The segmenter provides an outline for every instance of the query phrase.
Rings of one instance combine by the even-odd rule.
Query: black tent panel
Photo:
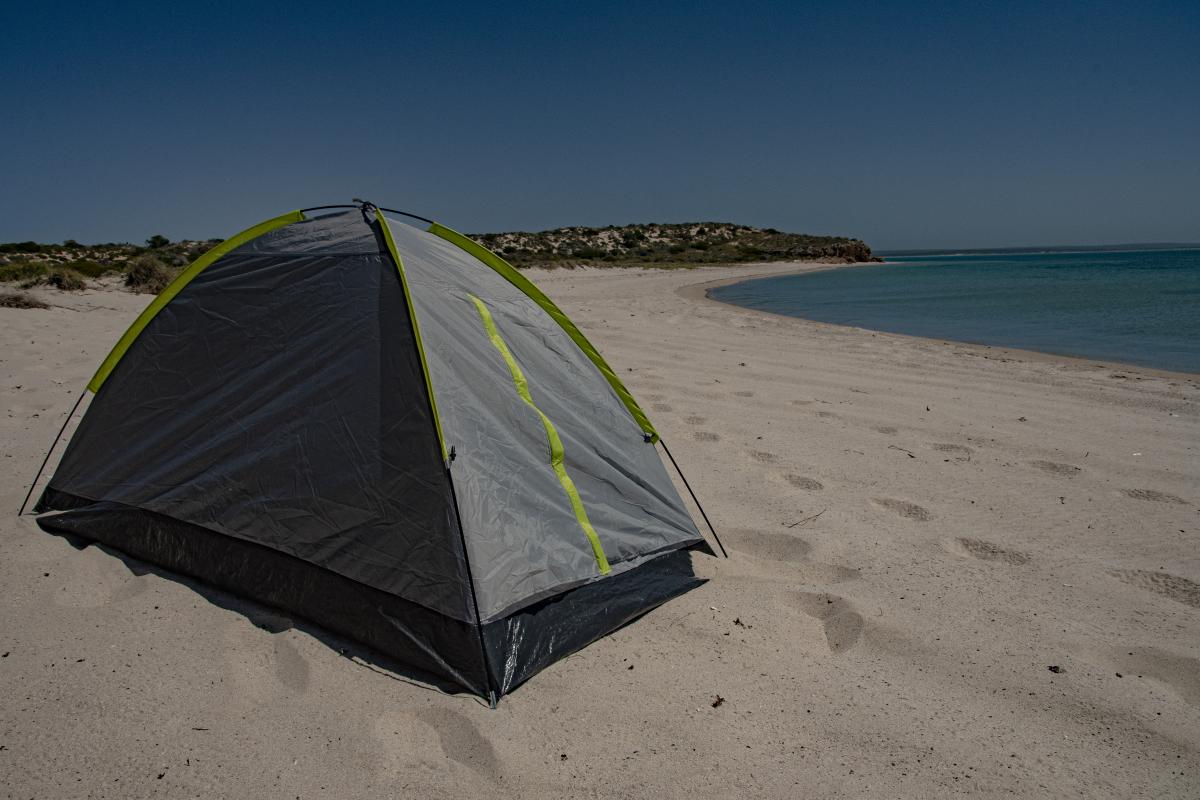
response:
[[[102,387],[69,446],[49,486],[77,496],[122,503],[272,548],[462,621],[474,622],[460,538],[404,302],[393,267],[380,255],[241,256],[236,251],[205,270],[153,319]]]
[[[448,689],[463,689],[481,696],[488,696],[488,680],[482,663],[477,626],[433,612],[426,607],[370,587],[274,549],[224,535],[159,514],[111,502],[96,502],[50,489],[42,501],[46,507],[71,510],[40,516],[37,523],[45,530],[103,543],[135,558],[199,580],[204,583],[317,623],[322,628],[362,643],[400,662],[397,666],[408,675]]]
[[[636,619],[669,600],[706,582],[694,575],[688,550],[675,550],[600,582],[592,583],[524,608],[506,618],[484,625],[483,629],[492,683],[501,695],[508,693],[539,671]]]

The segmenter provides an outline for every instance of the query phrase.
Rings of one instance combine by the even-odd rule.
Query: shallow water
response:
[[[820,321],[933,338],[1020,348],[1188,372],[1200,372],[1200,249],[1106,252],[979,254],[894,257],[884,264],[754,280],[717,288],[711,292],[714,298],[746,307]]]

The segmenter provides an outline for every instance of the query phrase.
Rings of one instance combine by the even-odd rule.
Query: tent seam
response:
[[[621,402],[651,443],[659,441],[659,435],[638,403],[597,350],[562,310],[528,279],[519,273],[513,266],[496,254],[469,238],[434,221],[428,228],[428,232],[460,248],[486,265],[530,298],[551,317],[601,373]]]
[[[549,442],[552,468],[567,495],[574,514],[590,544],[601,575],[611,573],[611,568],[597,534],[588,517],[580,495],[564,464],[564,450],[561,438],[551,420],[535,403],[529,390],[528,381],[499,332],[490,311],[482,300],[473,294],[468,294],[476,308],[489,339],[506,364],[510,373],[518,395],[539,416]]]

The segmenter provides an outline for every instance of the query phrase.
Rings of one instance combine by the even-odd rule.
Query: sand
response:
[[[94,367],[148,298],[113,290],[43,294],[56,308],[1,311],[0,391],[3,397],[0,595],[0,795],[7,797],[806,797],[932,797],[967,793],[1029,797],[1197,797],[1200,793],[1200,387],[1192,376],[884,334],[777,317],[704,300],[705,283],[796,269],[795,265],[678,271],[580,270],[533,274],[621,372],[679,458],[730,552],[729,561],[696,556],[696,567],[711,582],[536,676],[492,711],[470,697],[444,695],[400,679],[313,636],[308,627],[259,607],[141,568],[94,547],[81,550],[13,515],[51,438]]]

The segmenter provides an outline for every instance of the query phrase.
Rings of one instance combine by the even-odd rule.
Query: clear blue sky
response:
[[[364,197],[474,232],[652,221],[726,220],[787,230],[860,236],[878,249],[1178,240],[1200,241],[1200,2],[1062,3],[698,3],[663,4],[387,3],[188,3],[5,3],[0,11],[0,240],[96,241],[225,236],[284,210]]]

